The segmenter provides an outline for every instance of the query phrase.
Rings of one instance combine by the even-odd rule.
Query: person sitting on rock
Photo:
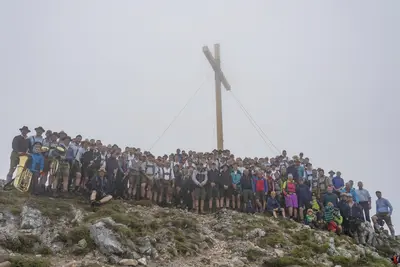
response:
[[[324,222],[322,216],[322,211],[321,207],[323,207],[321,203],[318,200],[315,194],[313,194],[312,197],[311,203],[311,207],[317,218],[318,224],[318,225],[322,227],[324,226]]]
[[[336,232],[339,236],[342,232],[342,228],[343,218],[340,213],[340,211],[339,209],[334,207],[333,211],[332,215],[333,213],[334,222],[335,222],[337,226],[336,231]]]
[[[309,225],[312,229],[317,228],[318,228],[318,224],[317,217],[313,210],[312,209],[308,209],[304,220],[305,225]]]
[[[92,192],[90,197],[90,201],[93,209],[95,206],[99,206],[108,202],[112,199],[112,195],[108,192],[110,187],[108,185],[108,180],[105,175],[106,171],[103,167],[98,170],[98,175],[92,179],[91,184]]]
[[[335,233],[337,229],[337,225],[335,221],[334,222],[333,211],[334,208],[332,203],[330,201],[324,209],[324,220],[327,225],[327,227],[328,231],[333,232]]]
[[[274,191],[272,191],[267,201],[267,211],[271,214],[272,214],[274,218],[278,218],[277,214],[280,213],[282,214],[283,218],[286,218],[284,208],[281,207],[279,201],[276,197],[276,192]]]

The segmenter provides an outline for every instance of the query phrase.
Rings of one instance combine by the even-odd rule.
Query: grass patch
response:
[[[384,256],[386,257],[390,257],[396,254],[396,253],[390,246],[384,245],[379,245],[381,246],[376,246],[376,248],[379,254]]]
[[[315,267],[311,263],[295,257],[291,256],[282,256],[284,257],[276,258],[264,261],[263,265],[261,266],[268,267],[277,267],[296,266],[302,266]]]
[[[300,230],[292,233],[290,236],[292,240],[292,242],[296,244],[296,245],[300,245],[306,242],[307,241],[313,241],[314,239],[313,232],[307,229],[303,229],[305,230]]]
[[[76,227],[75,227],[65,234],[61,233],[58,235],[57,240],[64,243],[69,247],[74,247],[73,254],[78,255],[82,255],[86,254],[91,251],[95,248],[95,244],[90,235],[90,231],[88,227],[89,226],[84,225]],[[76,245],[81,239],[85,239],[87,246],[84,248],[80,248],[76,247]]]
[[[17,236],[17,238],[10,240],[5,240],[4,242],[0,243],[0,246],[2,246],[14,252],[23,253],[33,253],[34,251],[35,244],[41,245],[40,244],[40,240],[37,236],[31,235],[23,235],[21,234]]]
[[[282,233],[275,233],[267,232],[265,236],[260,238],[258,241],[258,246],[259,246],[263,248],[268,247],[266,246],[274,247],[277,245],[286,245],[287,243],[287,241]]]
[[[67,218],[72,216],[72,207],[70,201],[63,201],[65,200],[60,201],[56,200],[46,197],[34,197],[36,198],[32,198],[29,205],[41,211],[42,215],[47,217],[51,220],[57,220],[62,217],[67,217]]]
[[[260,252],[254,249],[250,249],[246,251],[246,256],[249,261],[253,262],[257,261],[257,260],[260,256]]]
[[[298,258],[298,259],[302,258],[307,259],[311,258],[314,254],[313,250],[309,247],[304,245],[302,246],[298,246],[291,250],[290,255],[291,256],[294,258]]]
[[[279,218],[278,221],[278,225],[284,229],[292,229],[297,228],[297,223],[293,221],[281,218]]]
[[[42,258],[30,257],[25,257],[20,256],[16,257],[11,257],[10,261],[11,263],[11,267],[49,267],[51,266],[50,262],[46,259]]]

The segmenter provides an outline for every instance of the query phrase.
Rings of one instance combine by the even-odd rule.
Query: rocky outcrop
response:
[[[22,196],[12,192],[0,192],[0,266],[31,266],[16,263],[30,261],[36,264],[32,266],[103,266],[224,266],[240,267],[245,266],[390,266],[388,258],[390,254],[400,252],[400,243],[390,238],[386,232],[376,233],[370,225],[365,224],[366,239],[364,245],[356,244],[350,237],[333,235],[325,231],[315,231],[306,226],[285,220],[278,220],[262,215],[252,215],[226,210],[210,215],[198,215],[181,210],[162,208],[156,206],[132,204],[115,201],[101,208],[95,213],[89,211],[88,206],[83,200],[57,200]]]

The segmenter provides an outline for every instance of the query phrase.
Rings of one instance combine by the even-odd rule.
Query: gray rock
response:
[[[257,237],[262,237],[266,235],[265,231],[259,228],[255,228],[257,229],[254,229],[248,233],[246,234],[246,238],[249,239],[253,239]]]
[[[137,239],[137,244],[139,245],[138,249],[140,254],[151,255],[151,248],[152,250],[151,240],[150,238],[146,236],[147,237],[142,237]]]
[[[105,223],[104,223],[100,221],[90,226],[90,232],[91,238],[92,238],[99,249],[103,254],[108,255],[114,254],[119,255],[123,254],[125,250],[124,249],[122,245],[118,240],[119,236],[116,234],[111,230],[106,227]]]
[[[122,259],[118,264],[122,266],[136,266],[138,265],[138,261],[133,259]]]
[[[278,257],[283,257],[285,253],[283,253],[285,252],[279,249],[274,249],[274,250]]]
[[[139,264],[143,266],[147,266],[147,262],[146,258],[142,257],[144,258],[140,258],[138,261]]]
[[[85,239],[81,239],[78,243],[78,246],[83,249],[87,247],[87,241]]]
[[[115,255],[110,255],[108,258],[108,262],[114,265],[119,263],[121,259],[117,256]]]
[[[4,262],[9,260],[10,258],[9,254],[5,253],[1,253],[0,256],[0,262]]]
[[[20,228],[23,229],[37,229],[41,228],[44,224],[44,219],[41,212],[38,210],[28,206],[23,206],[23,208],[21,214],[21,221]]]
[[[137,260],[141,258],[141,254],[140,256],[137,252],[133,251],[129,251],[128,250],[127,255],[128,258]]]
[[[0,262],[0,267],[11,267],[12,265],[12,263],[8,261],[6,261],[1,263]]]

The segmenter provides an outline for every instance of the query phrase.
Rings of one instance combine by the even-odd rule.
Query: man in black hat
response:
[[[29,149],[31,153],[33,148],[33,147],[35,143],[39,143],[43,144],[44,138],[42,136],[45,131],[43,127],[40,126],[35,128],[36,134],[37,135],[31,136],[29,138]]]
[[[30,131],[28,127],[27,126],[23,126],[23,127],[19,129],[21,133],[21,134],[14,137],[12,143],[12,151],[10,157],[10,167],[9,171],[7,175],[7,182],[11,182],[13,174],[19,162],[19,156],[24,154],[28,151],[29,147],[29,142],[27,138],[27,135]]]

